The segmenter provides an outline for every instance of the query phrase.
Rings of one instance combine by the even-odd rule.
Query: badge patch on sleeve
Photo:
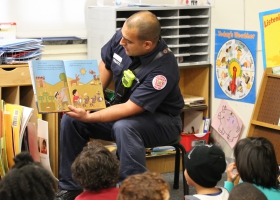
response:
[[[153,86],[156,90],[161,90],[166,86],[167,82],[167,80],[165,76],[161,75],[158,75],[154,77],[152,82]]]

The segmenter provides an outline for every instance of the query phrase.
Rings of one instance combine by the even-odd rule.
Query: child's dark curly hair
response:
[[[0,182],[0,199],[7,200],[53,200],[55,195],[56,186],[54,177],[38,162],[34,162],[33,158],[31,156],[28,152],[20,152],[14,159],[15,164],[8,172]]]
[[[108,149],[99,142],[95,140],[89,142],[87,146],[84,147],[82,152],[76,158],[71,167],[73,179],[81,185],[85,190],[96,191],[107,188],[115,187],[118,181],[119,171],[119,162],[116,155],[112,154]]]
[[[165,179],[158,173],[154,172],[145,172],[141,174],[139,174],[131,175],[122,182],[119,192],[118,200],[165,200],[169,199],[169,186]]]

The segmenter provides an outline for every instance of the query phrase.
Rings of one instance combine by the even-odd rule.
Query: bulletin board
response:
[[[260,88],[253,112],[248,131],[247,136],[260,137],[264,137],[271,141],[273,145],[275,150],[278,163],[280,163],[280,128],[279,124],[280,112],[280,86],[279,88],[280,82],[280,75],[273,74],[271,68],[267,68],[264,72]]]

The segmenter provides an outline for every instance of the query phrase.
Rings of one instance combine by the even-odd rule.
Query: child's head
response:
[[[85,190],[98,191],[102,189],[108,188],[115,187],[118,181],[119,171],[119,162],[116,155],[112,154],[108,149],[99,142],[94,140],[88,143],[83,149],[81,153],[76,158],[71,167],[73,179],[79,183]]]
[[[186,168],[184,174],[189,185],[197,186],[197,184],[203,187],[207,188],[211,188],[216,186],[218,181],[221,181],[222,175],[225,171],[226,167],[225,155],[223,151],[218,147],[214,145],[206,145],[204,146],[197,146],[192,149],[185,157],[185,166]]]
[[[261,191],[252,184],[250,183],[244,182],[235,186],[230,193],[229,196],[228,200],[267,200],[267,199],[263,192]]]
[[[78,94],[77,89],[73,89],[72,94],[75,96]]]
[[[53,200],[55,195],[56,187],[55,180],[51,174],[39,163],[34,161],[30,154],[27,152],[23,152],[19,154],[14,158],[15,164],[8,172],[0,182],[0,199],[11,200],[19,199],[24,200]]]
[[[274,148],[272,144],[268,139],[261,137],[248,137],[238,141],[234,149],[234,152],[236,167],[241,179],[245,182],[254,183],[261,186],[268,188],[278,188],[278,180],[277,180],[279,168],[278,167],[276,156]]]
[[[57,100],[57,96],[59,95],[59,92],[57,90],[54,94],[54,96]]]
[[[122,182],[119,193],[118,200],[168,200],[170,196],[169,193],[169,186],[168,184],[159,173],[151,172],[145,172],[141,174],[132,175],[127,178]]]
[[[45,148],[47,144],[46,145],[46,141],[45,138],[42,142],[42,146]]]

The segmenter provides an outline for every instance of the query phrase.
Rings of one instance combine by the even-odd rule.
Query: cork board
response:
[[[274,147],[276,154],[278,165],[280,162],[280,147],[279,143],[280,138],[280,134],[279,130],[276,130],[260,126],[255,126],[254,131],[254,137],[264,137],[271,141]]]
[[[272,124],[278,124],[279,119],[280,115],[280,86],[279,88],[280,82],[280,78],[270,77],[267,78],[266,88],[265,88],[260,107],[259,114],[257,118],[258,121],[260,121]]]
[[[248,131],[247,136],[260,137],[264,137],[271,141],[274,147],[276,154],[278,164],[280,164],[280,126],[278,126],[280,115],[280,86],[279,88],[280,82],[280,75],[272,74],[272,68],[267,68],[264,72],[261,84],[256,101],[253,112]]]

